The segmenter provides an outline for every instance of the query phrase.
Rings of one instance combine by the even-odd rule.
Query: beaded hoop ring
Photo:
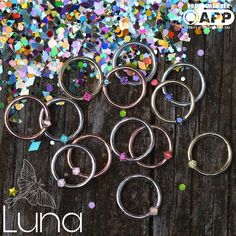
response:
[[[144,44],[140,42],[130,42],[125,44],[119,48],[118,49],[114,54],[114,55],[112,63],[113,68],[116,68],[118,66],[117,63],[119,57],[122,52],[127,47],[134,45],[136,45],[140,47],[145,49],[151,56],[151,60],[152,60],[151,64],[153,65],[152,69],[149,75],[148,74],[146,78],[146,82],[150,82],[156,73],[157,69],[157,60],[155,54],[152,49],[147,46]],[[141,83],[139,82],[131,81],[127,82],[131,85],[138,85]],[[117,74],[119,73],[116,73],[118,77],[121,77]]]
[[[188,149],[188,153],[189,167],[195,170],[202,175],[211,176],[217,175],[223,172],[228,168],[231,163],[232,159],[232,148],[229,142],[222,136],[216,133],[207,132],[209,133],[204,133],[197,136],[192,140],[190,144]],[[192,151],[194,146],[198,141],[207,136],[215,136],[219,138],[224,141],[225,144],[227,145],[228,155],[227,161],[225,163],[220,169],[215,171],[207,172],[200,170],[197,166],[197,161],[193,159],[192,155]]]
[[[7,107],[4,114],[4,120],[7,130],[14,136],[19,139],[26,140],[32,140],[37,138],[44,134],[47,129],[51,124],[50,119],[50,114],[47,106],[42,101],[35,97],[28,95],[23,95],[25,96],[20,96],[13,100]],[[42,106],[45,113],[45,118],[46,119],[42,120],[41,130],[37,133],[30,136],[23,136],[14,132],[11,128],[10,125],[9,120],[9,116],[10,110],[11,110],[13,105],[22,100],[26,100],[25,99],[33,100],[36,101]]]
[[[107,162],[103,169],[98,172],[98,173],[94,175],[94,178],[99,176],[107,172],[112,162],[112,154],[110,146],[109,146],[103,138],[97,135],[87,134],[82,136],[81,136],[77,138],[73,141],[73,144],[77,144],[81,141],[87,139],[93,138],[98,140],[102,142],[105,146],[108,156]],[[69,149],[67,153],[67,161],[71,169],[75,168],[74,167],[74,166],[71,159],[72,159],[71,157],[72,153],[72,149]],[[88,175],[84,174],[80,172],[79,175],[80,176],[86,178],[88,178]]]
[[[68,98],[55,98],[46,103],[46,104],[48,107],[53,104],[61,102],[67,102],[71,104],[75,107],[75,109],[79,116],[79,119],[78,126],[75,132],[69,136],[63,135],[59,138],[56,137],[52,135],[48,132],[46,131],[44,134],[50,139],[55,141],[59,141],[65,143],[73,139],[79,134],[83,127],[84,121],[83,111],[82,110],[79,105],[70,99]],[[41,110],[39,117],[39,122],[41,129],[42,127],[42,122],[44,114],[44,110]]]
[[[121,67],[117,67],[110,71],[107,75],[105,79],[108,83],[103,85],[103,92],[109,103],[118,108],[125,109],[129,109],[139,104],[146,94],[146,88],[147,86],[145,80],[143,76],[138,70],[131,67],[123,66]],[[121,70],[128,70],[133,72],[138,75],[138,76],[141,80],[142,86],[142,92],[138,99],[134,102],[128,105],[122,105],[118,104],[111,99],[108,93],[108,89],[107,89],[109,82],[109,77],[113,74]]]
[[[166,161],[171,159],[173,155],[173,144],[171,139],[167,131],[163,128],[159,126],[155,125],[151,125],[151,128],[154,129],[161,131],[165,136],[167,138],[168,144],[168,150],[166,151],[164,151],[163,155],[164,159],[159,162],[155,164],[146,164],[141,161],[136,162],[141,166],[147,168],[156,168],[162,166]],[[141,127],[137,129],[136,129],[132,134],[129,141],[129,151],[131,155],[131,157],[134,157],[134,152],[133,145],[135,138],[145,127]]]
[[[161,82],[162,82],[166,81],[167,77],[170,73],[173,70],[178,67],[189,67],[197,71],[198,74],[200,78],[201,82],[201,89],[199,93],[195,99],[195,103],[196,102],[201,99],[204,94],[206,88],[206,84],[205,79],[201,71],[195,66],[189,63],[176,63],[178,64],[171,65],[164,73],[162,77]],[[181,106],[188,106],[192,104],[188,102],[180,102],[173,100],[170,101],[170,102],[176,105]],[[163,87],[162,90],[165,95],[168,94],[168,93],[165,87]]]
[[[136,174],[138,175],[133,175],[126,178],[119,184],[116,195],[116,200],[119,207],[122,211],[124,213],[130,217],[137,219],[141,219],[156,215],[158,214],[158,210],[161,204],[162,198],[161,190],[160,189],[159,185],[151,178],[147,176]],[[145,214],[141,215],[136,215],[126,210],[122,203],[121,199],[121,195],[123,188],[130,180],[137,179],[143,179],[147,180],[153,184],[157,193],[158,197],[156,202],[153,207],[150,207],[149,212]]]
[[[178,81],[167,80],[167,81],[161,83],[157,86],[152,95],[151,99],[151,103],[152,109],[155,115],[162,120],[169,123],[181,124],[189,118],[192,114],[194,110],[195,106],[195,99],[193,94],[190,88],[186,85]],[[169,84],[175,84],[180,86],[186,89],[188,92],[190,96],[191,105],[190,106],[189,111],[184,117],[180,116],[177,116],[175,120],[165,118],[162,115],[157,109],[156,104],[156,99],[157,93],[165,86]],[[173,99],[166,96],[166,98],[169,102],[170,101]]]
[[[95,159],[92,153],[86,148],[76,144],[69,144],[62,147],[55,153],[51,162],[51,172],[55,180],[57,181],[58,187],[74,188],[78,188],[83,186],[87,184],[94,176],[96,169],[96,164]],[[77,148],[82,150],[85,151],[89,158],[92,164],[92,169],[90,174],[83,182],[74,185],[66,183],[64,179],[60,179],[57,174],[55,168],[56,162],[60,154],[66,150],[66,149],[70,149],[72,148]],[[80,169],[81,168],[77,167],[73,169],[72,172],[74,175],[78,175],[80,171]]]
[[[68,60],[64,63],[61,69],[59,74],[59,78],[58,82],[61,89],[66,95],[73,99],[78,100],[89,100],[93,98],[96,94],[98,94],[102,86],[102,72],[99,66],[91,59],[87,57],[76,57]],[[69,64],[78,60],[85,61],[91,63],[97,71],[98,73],[98,83],[96,87],[92,93],[90,94],[89,92],[89,99],[83,97],[87,94],[84,94],[84,96],[78,96],[73,95],[65,86],[63,82],[63,75],[65,71],[65,70]]]
[[[139,161],[144,158],[151,152],[154,146],[155,140],[154,133],[152,129],[148,123],[140,119],[136,118],[132,117],[134,118],[125,118],[120,121],[116,124],[112,130],[110,137],[110,141],[111,147],[113,151],[120,159],[120,161]],[[120,153],[117,149],[116,145],[115,144],[115,138],[117,130],[123,125],[127,122],[131,122],[133,121],[138,122],[145,126],[148,130],[150,135],[151,141],[149,146],[146,152],[141,155],[137,157],[128,157],[128,155],[124,152]]]

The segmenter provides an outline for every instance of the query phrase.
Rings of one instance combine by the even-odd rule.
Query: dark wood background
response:
[[[166,128],[170,133],[174,141],[174,158],[161,168],[153,170],[147,170],[133,163],[121,163],[113,154],[113,162],[109,171],[104,175],[92,181],[82,189],[58,189],[50,171],[50,161],[56,151],[63,144],[50,145],[46,137],[41,137],[42,143],[38,152],[27,152],[30,142],[18,140],[9,134],[4,126],[3,119],[3,110],[0,111],[0,170],[1,207],[8,196],[8,189],[13,186],[17,187],[16,181],[19,175],[24,158],[29,160],[35,168],[39,179],[46,184],[45,188],[55,199],[57,206],[56,212],[61,218],[68,212],[83,212],[83,234],[76,233],[73,235],[136,236],[186,236],[197,236],[208,235],[217,236],[236,235],[236,163],[234,159],[228,171],[215,177],[206,177],[194,172],[188,168],[187,149],[191,140],[195,135],[209,131],[216,132],[226,137],[230,141],[235,153],[236,133],[236,46],[235,42],[236,32],[236,25],[234,22],[230,30],[225,30],[221,33],[214,31],[207,36],[196,36],[193,32],[191,43],[186,44],[188,61],[199,67],[206,77],[207,87],[204,97],[197,104],[192,118],[181,127],[164,123],[154,116],[151,111],[150,100],[154,87],[149,84],[147,94],[142,103],[133,109],[127,111],[127,117],[137,117]],[[163,202],[158,216],[142,220],[135,220],[123,215],[116,203],[115,196],[118,185],[125,177],[137,173],[141,173],[151,176],[160,184],[163,195]],[[80,103],[85,115],[85,126],[82,132],[84,134],[88,133],[99,134],[109,141],[109,136],[113,126],[120,120],[119,110],[108,104],[103,94],[101,93],[88,104]],[[206,170],[213,170],[219,167],[227,156],[225,146],[215,138],[202,141],[194,151],[200,166]],[[124,205],[136,213],[146,211],[155,197],[154,191],[144,182],[136,182],[128,185],[123,196]],[[21,212],[23,228],[30,229],[34,224],[34,212],[47,212],[51,210],[40,207],[32,207],[24,200],[20,200],[12,210],[7,210],[7,216],[6,223],[8,228],[17,228],[17,212]],[[66,109],[55,109],[52,113],[54,123],[56,127],[54,131],[58,134],[72,131],[78,122],[72,109],[66,107]],[[23,117],[24,121],[19,128],[20,131],[30,132],[32,127],[36,126],[39,108],[33,102],[28,105],[32,112],[24,111]],[[132,99],[134,93],[138,93],[140,87],[130,88],[128,94],[118,87],[112,87],[114,98],[127,101]],[[149,159],[150,163],[160,158],[165,144],[163,137],[158,132],[155,149]],[[105,159],[105,155],[101,146],[95,143],[85,142],[95,154],[100,168]],[[55,220],[45,220],[43,235],[70,235],[64,232],[57,234]],[[134,130],[134,126],[130,126],[119,133],[118,138],[120,147],[126,148],[129,134]],[[160,98],[157,102],[163,113],[173,117],[177,110]],[[200,82],[192,72],[188,72],[186,78],[196,95]],[[158,71],[156,76],[159,80],[168,64],[162,61],[158,66]],[[142,143],[140,151],[144,150],[149,140],[143,135]],[[71,218],[67,221],[68,228],[76,226],[76,221]],[[42,94],[35,88],[30,93],[42,99]],[[172,90],[177,93],[179,98],[186,99],[181,89]],[[7,62],[5,62],[4,73],[0,78],[7,80]],[[180,183],[186,184],[186,190],[182,192],[177,188]],[[0,100],[6,102],[6,90],[2,90]],[[91,200],[96,203],[96,209],[89,209],[88,204]],[[198,49],[204,49],[205,53],[203,57],[196,56]],[[60,90],[54,87],[53,97],[60,96]],[[88,163],[84,161],[80,163],[82,169],[90,167]],[[66,162],[61,161],[59,166],[66,168]],[[38,86],[43,86],[43,80],[39,79]],[[172,79],[177,78],[173,72]],[[26,235],[20,232],[16,235]]]

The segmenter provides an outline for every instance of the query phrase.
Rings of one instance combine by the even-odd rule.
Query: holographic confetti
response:
[[[41,144],[41,141],[32,141],[28,150],[29,152],[38,151],[39,148]]]
[[[30,89],[36,84],[47,102],[53,98],[51,94],[57,86],[58,73],[64,62],[69,58],[80,55],[89,57],[98,63],[105,76],[112,68],[111,63],[114,53],[118,48],[126,43],[136,41],[143,42],[153,50],[159,61],[162,59],[173,63],[186,60],[186,49],[183,45],[191,40],[188,27],[183,20],[183,14],[187,11],[189,6],[187,0],[170,0],[164,1],[142,0],[138,1],[134,0],[114,0],[93,1],[75,0],[57,1],[53,4],[44,0],[35,1],[31,0],[5,0],[0,2],[0,50],[2,54],[8,50],[11,54],[7,62],[10,66],[8,73],[8,102],[12,100],[15,95],[30,95]],[[125,64],[129,63],[133,64],[143,71],[148,73],[151,67],[150,55],[130,47],[124,56]],[[194,29],[196,35],[209,34],[211,29],[207,27],[200,29]],[[45,88],[39,88],[41,79],[43,80]],[[0,62],[0,75],[3,69]],[[156,81],[151,84],[156,87]],[[219,0],[214,2],[224,2],[223,0]],[[84,100],[88,101],[88,95]],[[223,29],[218,29],[219,33]],[[82,66],[81,62],[78,66]]]

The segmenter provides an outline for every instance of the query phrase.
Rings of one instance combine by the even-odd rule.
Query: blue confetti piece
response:
[[[41,144],[41,141],[32,141],[30,146],[28,150],[29,152],[38,151],[39,148]]]

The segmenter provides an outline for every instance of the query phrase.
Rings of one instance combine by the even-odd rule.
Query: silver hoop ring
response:
[[[154,146],[155,142],[154,132],[148,123],[140,119],[132,117],[133,118],[125,118],[120,121],[116,124],[112,130],[110,137],[110,141],[111,147],[114,153],[119,157],[121,161],[139,161],[148,155],[152,150]],[[135,121],[140,123],[146,127],[147,128],[150,135],[151,141],[149,146],[146,152],[143,154],[137,157],[128,157],[126,153],[120,153],[117,149],[116,145],[115,144],[115,136],[117,131],[121,126],[127,122],[133,122],[131,121]]]
[[[122,212],[130,217],[137,219],[141,219],[156,215],[158,214],[158,210],[160,207],[162,199],[162,196],[160,188],[158,184],[151,178],[147,176],[136,174],[138,175],[133,175],[126,178],[119,184],[116,195],[116,200],[119,207],[122,211]],[[157,193],[157,200],[153,207],[150,207],[149,212],[145,214],[141,215],[136,215],[126,210],[121,201],[121,193],[124,186],[131,180],[138,178],[142,178],[147,180],[153,184]]]
[[[61,180],[64,180],[65,185],[60,187],[74,188],[78,188],[81,187],[85,185],[94,177],[96,169],[96,164],[95,159],[92,153],[86,148],[76,144],[69,144],[62,147],[55,153],[51,162],[51,172],[54,178],[57,182]],[[69,148],[76,148],[81,149],[86,152],[87,155],[88,153],[88,157],[89,157],[92,164],[92,169],[90,174],[83,182],[74,185],[66,183],[64,179],[60,179],[57,174],[55,170],[55,168],[56,162],[60,154],[67,149],[71,149]]]
[[[169,123],[181,124],[189,118],[192,114],[194,110],[195,106],[195,99],[193,94],[190,88],[186,85],[178,81],[167,80],[159,84],[154,91],[151,98],[151,103],[152,109],[155,115],[162,120]],[[190,96],[191,106],[190,104],[189,112],[184,116],[177,116],[175,120],[169,119],[167,119],[161,115],[161,113],[157,110],[156,103],[156,98],[157,94],[160,89],[169,84],[176,84],[185,88],[188,92]]]
[[[91,59],[87,57],[74,57],[76,58],[71,58],[64,63],[59,73],[59,81],[58,79],[59,85],[60,87],[63,92],[69,97],[76,100],[84,100],[83,96],[76,96],[72,94],[69,90],[67,90],[63,82],[63,75],[66,68],[71,62],[79,60],[84,61],[86,61],[92,64],[97,71],[98,73],[98,84],[94,91],[91,94],[92,98],[93,97],[97,94],[98,94],[102,86],[102,72],[99,66]]]
[[[153,130],[155,129],[160,131],[164,134],[167,139],[168,143],[168,150],[163,152],[163,159],[159,162],[155,164],[146,164],[141,161],[136,162],[141,166],[147,168],[156,168],[162,166],[166,161],[171,159],[173,155],[173,144],[171,139],[167,131],[163,128],[159,126],[155,125],[151,125],[151,127]],[[133,143],[135,139],[135,137],[145,128],[144,126],[135,130],[132,134],[129,140],[129,151],[131,155],[131,157],[132,157],[136,156],[134,154]]]
[[[108,88],[107,90],[108,85],[103,84],[103,92],[105,96],[109,103],[118,108],[125,109],[129,109],[139,104],[146,94],[146,88],[147,86],[145,80],[143,76],[138,70],[131,67],[123,66],[121,67],[117,67],[110,71],[107,75],[105,80],[108,81],[109,81],[109,77],[113,74],[120,70],[129,70],[137,74],[140,79],[141,79],[142,87],[142,92],[138,99],[134,102],[128,105],[122,105],[118,104],[111,99],[108,93]]]
[[[164,73],[162,77],[161,82],[162,82],[166,81],[167,77],[170,73],[173,70],[177,67],[189,67],[197,71],[198,74],[200,78],[201,82],[201,89],[199,93],[195,99],[195,103],[196,102],[201,99],[204,94],[206,88],[206,84],[205,79],[201,71],[195,66],[189,63],[176,63],[178,64],[171,65]],[[191,104],[188,102],[180,102],[173,100],[170,102],[172,103],[179,106],[188,106]],[[164,94],[166,94],[168,93],[165,87],[163,87],[162,90]]]
[[[146,82],[150,82],[156,73],[157,69],[157,60],[155,54],[152,49],[147,46],[144,44],[140,42],[130,42],[125,44],[119,48],[118,48],[114,54],[113,58],[112,63],[113,68],[117,67],[117,61],[119,57],[121,52],[127,47],[132,45],[136,45],[146,49],[149,54],[151,55],[152,63],[153,67],[150,73],[146,78]],[[128,83],[131,85],[139,85],[142,83],[138,82],[129,81]],[[119,73],[116,73],[118,77],[121,77],[117,74]]]
[[[32,140],[37,138],[44,134],[47,129],[51,124],[50,119],[50,114],[48,108],[45,103],[44,103],[39,99],[35,97],[28,95],[23,95],[25,96],[20,96],[16,98],[10,103],[8,105],[5,111],[4,115],[4,119],[5,125],[8,131],[14,136],[19,139],[24,140]],[[23,136],[14,132],[11,128],[10,126],[9,117],[10,110],[11,110],[13,105],[19,101],[26,99],[37,101],[41,106],[42,106],[45,113],[45,120],[42,120],[42,123],[41,130],[37,133],[30,136]]]
[[[96,175],[95,173],[94,178],[98,177],[107,172],[111,165],[112,161],[112,152],[110,147],[105,140],[101,137],[97,135],[89,134],[85,134],[87,135],[83,135],[77,138],[73,141],[73,144],[77,144],[81,141],[85,140],[86,139],[96,139],[103,143],[105,146],[107,153],[108,156],[106,165],[104,166],[102,170],[100,170]],[[72,150],[74,149],[69,149],[67,153],[67,160],[68,164],[72,170],[75,167],[72,161]],[[85,174],[80,172],[79,175],[80,176],[84,178],[86,178],[89,176]]]
[[[69,136],[68,137],[66,136],[67,142],[75,138],[81,131],[83,127],[84,121],[83,111],[82,110],[79,105],[75,102],[68,98],[55,98],[46,103],[46,104],[48,107],[52,104],[58,103],[62,101],[67,102],[73,105],[75,108],[79,116],[79,123],[77,128],[75,132]],[[43,134],[45,134],[45,136],[52,140],[61,142],[61,138],[58,138],[52,135],[48,132],[47,131]],[[42,109],[39,116],[39,122],[41,129],[42,127],[42,122],[44,114],[44,110]]]
[[[212,176],[217,175],[223,172],[228,168],[231,163],[232,159],[232,148],[230,144],[227,139],[226,139],[222,136],[216,133],[208,132],[209,133],[204,133],[197,136],[192,140],[190,144],[188,149],[188,153],[189,167],[195,170],[199,173],[206,176]],[[228,158],[224,165],[218,170],[210,172],[206,172],[201,170],[197,167],[197,161],[193,159],[192,154],[192,152],[193,148],[197,141],[207,136],[215,136],[219,138],[224,141],[227,146],[228,154]]]

